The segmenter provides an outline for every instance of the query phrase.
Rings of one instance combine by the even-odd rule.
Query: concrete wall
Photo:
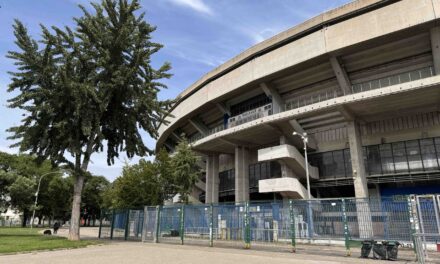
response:
[[[189,115],[195,110],[225,95],[255,81],[316,57],[381,36],[424,23],[438,18],[440,7],[439,1],[433,0],[403,0],[390,5],[324,28],[285,45],[268,53],[259,56],[199,88],[196,92],[179,103],[172,112],[175,118],[169,118],[170,124],[166,125],[161,125],[159,129],[160,137],[158,141],[160,146],[166,137],[176,125],[178,121]],[[357,1],[356,3],[368,4],[376,1]],[[335,11],[334,16],[339,13]]]

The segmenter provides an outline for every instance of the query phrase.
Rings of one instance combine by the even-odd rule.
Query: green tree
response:
[[[104,206],[103,195],[105,191],[110,187],[110,183],[105,177],[101,176],[96,176],[92,175],[85,180],[84,188],[82,197],[82,206],[83,212],[86,212],[85,218],[87,221],[87,225],[90,225],[90,221],[93,221],[93,226],[97,218],[101,217],[100,216],[100,211]]]
[[[23,226],[25,225],[29,216],[29,212],[33,209],[34,200],[38,182],[41,176],[56,170],[48,161],[40,163],[35,162],[35,158],[29,155],[24,154],[16,155],[0,152],[0,206],[4,209],[10,206],[20,210],[23,214]],[[40,220],[43,215],[49,216],[43,210],[49,208],[48,204],[50,199],[47,195],[47,188],[48,182],[57,174],[49,174],[41,181],[39,201],[38,207],[36,209]]]
[[[103,151],[106,143],[107,161],[110,166],[121,151],[125,151],[129,159],[135,155],[144,156],[153,152],[142,142],[141,129],[155,139],[158,135],[157,128],[165,119],[173,102],[168,100],[162,101],[157,98],[158,92],[165,87],[159,79],[169,78],[170,65],[166,63],[157,69],[151,67],[151,56],[160,50],[162,45],[151,41],[151,33],[156,29],[144,20],[144,14],[137,11],[141,8],[138,0],[104,0],[99,4],[93,2],[94,12],[90,12],[80,5],[84,15],[74,19],[77,26],[73,29],[68,27],[62,28],[54,27],[50,30],[42,25],[42,40],[38,42],[29,36],[27,30],[21,22],[16,20],[14,27],[14,33],[19,51],[10,51],[6,57],[13,59],[18,68],[18,72],[12,72],[12,81],[9,86],[8,92],[18,92],[18,95],[8,100],[10,108],[17,108],[25,111],[25,116],[20,125],[8,129],[13,134],[10,139],[19,141],[14,146],[19,146],[20,150],[35,154],[42,160],[49,159],[56,164],[67,163],[74,174],[74,185],[69,240],[79,240],[79,225],[82,191],[86,172],[93,153]]]
[[[113,182],[112,187],[106,198],[111,200],[107,204],[114,208],[140,208],[146,205],[155,204],[160,204],[162,203],[160,191],[161,191],[160,184],[157,175],[155,166],[152,162],[141,159],[138,164],[132,165],[125,165],[121,177],[119,177]]]
[[[200,173],[200,169],[197,164],[198,159],[196,154],[192,150],[186,139],[184,139],[176,146],[176,151],[174,155],[171,160],[171,165],[174,184],[177,188],[176,193],[180,193],[180,198],[182,202],[187,203],[189,199],[189,195],[198,179]]]

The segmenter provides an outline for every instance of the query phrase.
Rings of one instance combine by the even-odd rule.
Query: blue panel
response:
[[[396,195],[402,195],[419,194],[417,195],[426,194],[440,194],[440,185],[427,185],[425,186],[421,186],[399,187],[382,187],[380,188],[380,192],[382,197],[388,197]]]

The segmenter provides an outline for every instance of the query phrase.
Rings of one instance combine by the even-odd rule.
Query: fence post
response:
[[[156,216],[155,231],[156,229],[154,241],[155,243],[159,243],[160,231],[160,220],[161,206],[156,206]]]
[[[180,218],[180,231],[181,243],[183,246],[184,242],[184,238],[185,222],[185,205],[182,205],[181,209]]]
[[[103,210],[102,208],[100,211],[100,218],[99,231],[98,238],[101,239],[102,226]]]
[[[350,246],[349,242],[350,242],[349,232],[348,221],[347,222],[346,206],[345,199],[342,199],[342,212],[344,227],[344,233],[346,252],[346,256],[351,256]]]
[[[246,249],[250,249],[250,239],[251,241],[250,234],[250,224],[249,207],[249,202],[246,202],[245,205],[244,226],[245,224],[245,247]]]
[[[115,209],[113,209],[112,212],[112,218],[111,225],[110,238],[112,241],[113,237],[114,226],[115,218]]]
[[[415,239],[414,234],[417,233],[418,226],[417,207],[415,204],[416,201],[414,196],[412,195],[411,195],[407,197],[408,209],[409,221],[410,223],[411,237],[413,244],[414,253],[416,254],[416,258],[417,256],[416,243]]]
[[[212,247],[213,247],[213,205],[211,202],[209,212],[209,246]]]
[[[289,205],[290,223],[291,240],[292,252],[295,253],[296,251],[296,233],[295,218],[294,213],[293,200],[289,200]]]
[[[129,225],[130,213],[130,209],[126,209],[126,220],[125,225],[124,240],[128,240],[129,230]]]

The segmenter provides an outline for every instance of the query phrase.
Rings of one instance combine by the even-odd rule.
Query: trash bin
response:
[[[375,242],[374,240],[364,240],[363,242],[362,240],[361,254],[361,258],[368,258],[372,248]]]
[[[387,259],[390,260],[394,261],[397,260],[398,252],[398,246],[401,244],[397,241],[384,241],[383,243],[386,248],[387,254]]]
[[[375,242],[373,246],[373,258],[376,259],[386,260],[387,258],[387,251],[386,247],[383,243],[379,243]]]

